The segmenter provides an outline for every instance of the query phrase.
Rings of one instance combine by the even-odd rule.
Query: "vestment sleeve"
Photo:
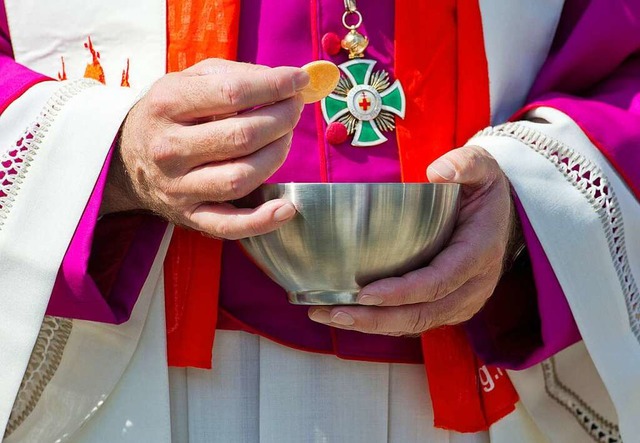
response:
[[[58,82],[14,62],[4,2],[0,3],[0,138],[0,178],[0,217],[13,226],[12,220],[20,219],[19,203],[32,201],[28,183],[50,189],[55,176],[62,176],[67,183],[60,183],[56,200],[67,230],[60,229],[50,235],[60,238],[55,252],[48,256],[33,257],[36,263],[28,263],[25,257],[15,259],[23,274],[29,275],[34,267],[41,267],[44,260],[47,272],[56,271],[43,280],[43,290],[48,294],[46,314],[118,324],[128,319],[152,263],[166,227],[165,223],[154,217],[142,215],[97,218],[99,211],[113,149],[113,143],[122,121],[139,93],[133,90],[105,86],[87,79]],[[56,146],[50,151],[57,154],[75,143],[86,146],[73,156],[78,159],[77,165],[60,155],[58,160],[41,155],[48,140]],[[45,231],[35,232],[31,222],[20,233],[20,237],[35,236],[44,241]],[[38,218],[45,220],[50,215],[36,211],[36,198],[30,206],[35,209],[27,214],[32,222]],[[41,179],[31,179],[39,170],[36,165],[55,173]],[[87,128],[83,135],[87,142],[71,140],[81,127]],[[69,199],[74,199],[75,213],[65,206]],[[8,258],[13,252],[3,247],[0,254]],[[3,288],[7,288],[8,274],[2,273]],[[66,193],[67,188],[74,188],[76,192]],[[17,245],[21,238],[14,238],[13,243]]]
[[[483,146],[494,155],[509,178],[517,195],[519,215],[522,221],[537,293],[536,304],[528,307],[537,310],[537,318],[526,325],[528,332],[512,322],[511,326],[488,334],[492,324],[506,324],[500,317],[510,315],[492,304],[470,323],[470,331],[478,352],[490,362],[513,368],[528,367],[569,346],[582,337],[606,383],[615,371],[607,368],[612,359],[603,340],[606,335],[611,343],[629,343],[628,353],[617,364],[638,352],[638,293],[636,282],[638,271],[638,200],[640,192],[640,5],[636,2],[613,2],[595,0],[590,2],[567,1],[554,43],[531,91],[527,104],[512,118],[512,122],[485,130],[468,143]],[[519,354],[512,347],[503,345],[526,335],[534,337]],[[519,299],[519,294],[507,294],[512,298]],[[489,339],[484,345],[479,338]]]

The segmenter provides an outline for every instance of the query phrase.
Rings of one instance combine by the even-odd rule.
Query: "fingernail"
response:
[[[300,70],[293,75],[293,79],[294,89],[297,93],[297,91],[301,91],[303,89],[308,85],[310,81],[310,77],[308,73],[306,71]]]
[[[365,294],[360,296],[357,300],[358,303],[364,305],[375,306],[379,305],[383,303],[383,299],[380,296],[368,294]]]
[[[451,162],[445,159],[439,159],[428,167],[434,172],[443,178],[447,180],[451,180],[455,177],[456,173],[454,166]]]
[[[322,309],[320,308],[321,309],[316,309],[312,311],[311,311],[309,315],[312,320],[320,323],[327,324],[331,322],[330,311],[326,309]]]
[[[282,206],[275,211],[273,217],[276,222],[281,222],[285,221],[289,219],[295,215],[296,211],[295,207],[292,204],[288,203]]]
[[[352,316],[344,312],[338,312],[331,317],[331,322],[337,324],[346,326],[350,326],[354,324],[355,322]]]

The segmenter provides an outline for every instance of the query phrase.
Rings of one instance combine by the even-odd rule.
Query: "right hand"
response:
[[[272,231],[295,215],[293,204],[283,199],[272,200],[254,209],[238,209],[228,202],[246,195],[263,183],[282,165],[288,153],[294,129],[304,106],[299,93],[309,82],[308,74],[301,69],[286,67],[273,68],[210,58],[182,72],[169,74],[157,81],[148,92],[131,110],[122,127],[118,151],[111,166],[101,212],[106,213],[130,210],[149,210],[174,223],[200,231],[217,238],[236,239]]]

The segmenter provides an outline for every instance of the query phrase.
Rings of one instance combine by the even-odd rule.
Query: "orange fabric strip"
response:
[[[482,20],[477,0],[443,0],[436,2],[410,2],[396,1],[396,75],[403,84],[407,98],[406,119],[398,121],[398,137],[403,182],[426,182],[426,167],[446,152],[465,143],[471,135],[490,124],[489,79],[482,29]],[[487,393],[482,390],[478,378],[480,364],[473,352],[461,325],[429,331],[421,336],[436,426],[461,432],[475,432],[488,429],[489,425],[513,410],[518,397],[506,374],[500,378],[500,388]]]
[[[210,368],[218,314],[218,302],[221,265],[222,241],[206,238],[201,234],[176,227],[165,262],[165,291],[167,330],[168,364],[172,366]],[[231,59],[236,59],[240,13],[240,0],[167,0],[167,24],[168,32],[167,71],[171,72],[183,70],[204,59],[213,57]]]
[[[207,58],[221,58],[233,60],[237,59],[238,32],[240,16],[240,0],[167,0],[167,25],[168,33],[167,68],[169,72],[181,71]]]

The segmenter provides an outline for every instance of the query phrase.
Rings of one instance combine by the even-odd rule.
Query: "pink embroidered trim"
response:
[[[22,136],[14,145],[9,147],[4,154],[0,156],[0,231],[3,226],[28,171],[30,165],[39,149],[44,137],[55,120],[58,114],[69,100],[83,91],[99,84],[95,80],[82,79],[65,84],[49,99],[36,120],[24,132]]]

